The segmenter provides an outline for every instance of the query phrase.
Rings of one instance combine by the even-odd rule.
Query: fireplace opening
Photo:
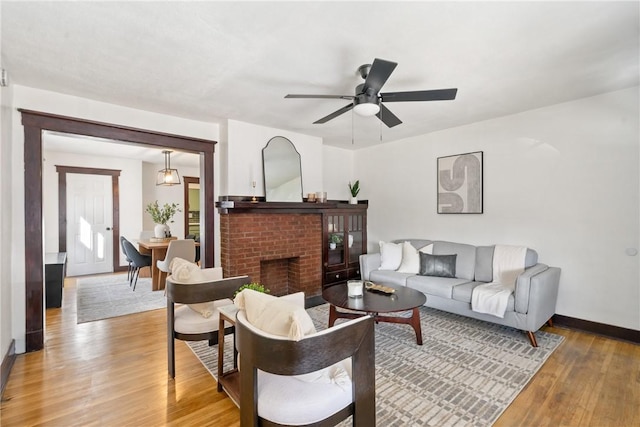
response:
[[[300,257],[292,257],[290,258],[285,258],[269,260],[260,260],[260,283],[270,290],[271,294],[276,296],[280,296],[300,291]]]

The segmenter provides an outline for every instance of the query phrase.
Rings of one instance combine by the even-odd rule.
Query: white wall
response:
[[[255,196],[264,196],[264,186],[262,162],[262,150],[271,138],[279,135],[289,139],[293,144],[301,157],[303,196],[310,192],[323,191],[322,167],[323,161],[322,139],[283,130],[260,126],[233,120],[228,120],[228,136],[227,153],[228,167],[223,169],[226,174],[226,178],[221,180],[227,185],[228,192],[222,195],[247,196],[253,195],[251,181],[256,180]]]
[[[350,196],[350,192],[348,187],[349,181],[353,182],[360,178],[353,175],[354,161],[355,152],[351,150],[347,150],[335,147],[327,146],[323,146],[323,188],[327,193],[329,199],[334,200],[349,200]],[[362,189],[357,199],[365,200],[364,193]]]
[[[12,244],[12,235],[11,231],[12,223],[11,197],[12,193],[11,164],[12,155],[11,134],[12,124],[11,117],[12,87],[0,87],[0,94],[0,361],[6,354],[14,337],[12,331],[13,316],[12,303]]]
[[[45,246],[45,252],[58,252],[58,175],[56,171],[56,165],[65,166],[96,168],[122,170],[119,177],[120,217],[120,234],[130,240],[137,239],[139,232],[142,228],[142,216],[143,212],[141,178],[141,161],[128,158],[108,157],[103,156],[97,157],[63,152],[45,151],[43,155],[43,206]],[[119,265],[126,265],[125,257],[121,254]]]
[[[21,120],[20,108],[74,117],[173,134],[213,140],[218,139],[218,124],[185,119],[130,108],[18,85],[14,85],[11,109],[11,120],[9,124],[11,128],[10,175],[8,180],[11,189],[9,237],[3,235],[3,243],[9,241],[11,246],[7,256],[1,259],[3,268],[10,268],[12,335],[16,340],[16,352],[25,352],[25,278],[24,241],[25,226],[24,221],[24,132]],[[3,118],[3,130],[8,121]],[[5,287],[7,282],[3,281],[1,286]],[[6,174],[3,167],[2,176]]]
[[[183,239],[185,235],[184,230],[184,185],[166,186],[158,186],[155,184],[158,171],[164,168],[164,164],[157,164],[142,162],[142,181],[141,185],[143,193],[142,200],[143,226],[140,230],[153,230],[155,225],[150,215],[146,211],[146,206],[151,203],[157,200],[160,207],[167,203],[178,203],[180,211],[176,213],[173,218],[173,222],[167,223],[171,231],[171,235]],[[200,177],[200,170],[197,168],[173,165],[174,168],[178,169],[181,179],[185,176]],[[219,241],[215,243],[219,246]]]
[[[540,262],[562,268],[559,298],[556,310],[558,314],[638,330],[640,325],[639,255],[629,256],[625,250],[638,250],[640,213],[639,204],[639,91],[634,88],[579,100],[361,150],[355,154],[355,170],[361,181],[362,190],[360,198],[369,200],[368,224],[370,251],[377,251],[377,241],[412,237],[448,240],[483,245],[495,243],[525,245],[538,250]],[[436,157],[474,151],[484,151],[484,213],[480,215],[440,215],[436,213]]]

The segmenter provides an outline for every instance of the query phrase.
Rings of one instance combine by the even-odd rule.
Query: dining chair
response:
[[[121,246],[122,251],[128,264],[127,279],[129,281],[130,281],[130,277],[132,270],[132,261],[129,257],[125,248],[124,242],[128,240],[124,236],[120,236],[120,240]]]
[[[133,291],[135,291],[139,274],[141,268],[147,267],[151,268],[152,262],[151,256],[141,254],[135,247],[132,243],[125,239],[122,242],[125,252],[126,256],[131,260],[133,268],[133,272],[129,280],[130,286],[131,286],[133,282]]]
[[[160,271],[160,283],[164,283],[168,274],[171,273],[171,261],[175,258],[181,258],[192,263],[195,262],[196,253],[195,246],[195,241],[192,239],[180,239],[176,240],[170,240],[164,260],[158,260],[156,265]]]
[[[189,234],[185,236],[185,239],[192,239],[197,243],[199,243],[200,240],[199,237],[193,234]],[[195,263],[198,264],[200,260],[200,246],[196,246],[195,250],[196,252],[195,259]]]

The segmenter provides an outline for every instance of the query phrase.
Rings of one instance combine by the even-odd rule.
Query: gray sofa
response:
[[[432,255],[457,254],[455,278],[449,278],[426,276],[389,270],[380,270],[381,262],[381,253],[370,253],[359,256],[362,279],[380,284],[404,286],[423,292],[427,298],[425,306],[519,329],[526,332],[533,346],[537,347],[534,332],[551,319],[555,312],[561,268],[552,267],[539,263],[536,251],[527,248],[525,263],[525,270],[517,279],[514,291],[509,298],[507,309],[504,318],[472,311],[471,298],[473,288],[483,283],[487,283],[493,281],[493,256],[494,246],[475,246],[453,242],[413,239],[395,240],[394,244],[409,241],[417,250],[433,243]]]

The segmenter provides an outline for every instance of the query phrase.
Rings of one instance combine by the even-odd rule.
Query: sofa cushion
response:
[[[433,255],[421,252],[419,253],[420,263],[419,275],[426,276],[430,276],[454,278],[456,277],[456,254],[450,255]]]
[[[403,273],[395,271],[381,270],[373,270],[369,276],[369,280],[377,284],[391,285],[402,286],[406,286],[406,279],[410,277],[415,275],[411,273]]]
[[[398,243],[393,243],[380,241],[379,243],[381,258],[381,264],[379,268],[381,270],[397,270],[401,263],[402,259],[402,244]]]
[[[475,280],[479,282],[492,282],[493,278],[493,274],[492,267],[493,262],[494,246],[480,246],[476,248],[475,273]]]
[[[487,284],[484,282],[480,282],[476,281],[474,282],[470,282],[458,285],[453,288],[452,297],[454,300],[471,304],[472,293],[474,288],[477,286]],[[515,311],[515,300],[513,292],[509,297],[507,305],[506,311]]]
[[[468,280],[459,278],[446,278],[430,276],[412,276],[407,278],[406,282],[406,286],[419,291],[427,295],[427,300],[429,295],[439,296],[445,298],[452,298],[453,287],[468,282]]]
[[[422,252],[429,254],[431,254],[433,249],[433,245],[431,244],[425,246],[417,249],[408,241],[402,242],[402,260],[400,265],[397,270],[398,272],[407,273],[418,274],[420,270],[420,258],[419,253]]]
[[[444,255],[455,254],[457,255],[456,264],[456,277],[466,279],[471,282],[476,277],[474,272],[475,268],[476,247],[471,245],[442,241],[434,241],[433,254],[436,255]]]
[[[495,245],[490,246],[481,246],[476,248],[475,275],[475,280],[483,282],[493,282],[493,257]],[[538,263],[538,255],[535,250],[528,248],[525,257],[525,268],[530,268]]]

